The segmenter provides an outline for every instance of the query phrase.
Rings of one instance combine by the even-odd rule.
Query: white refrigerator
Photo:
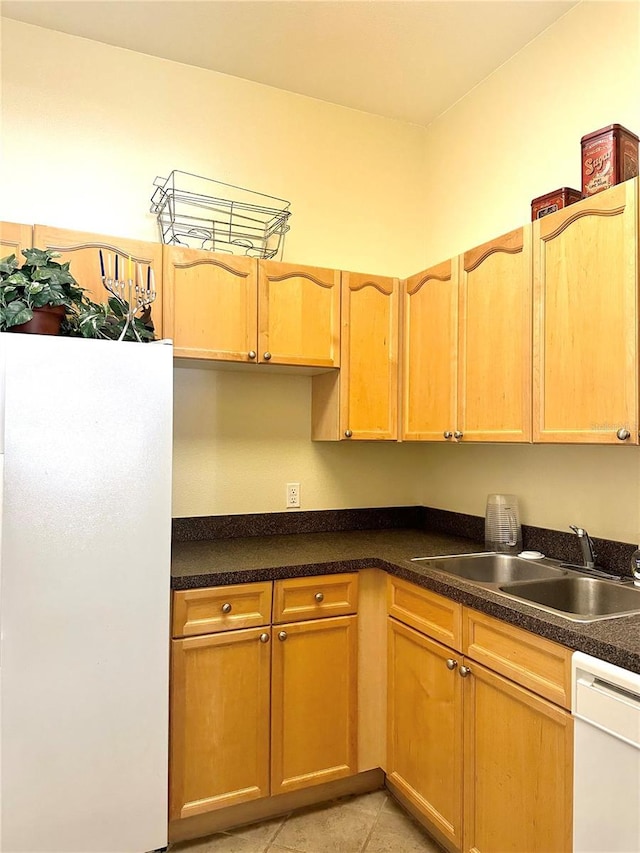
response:
[[[145,344],[0,333],[0,459],[2,464],[0,570],[0,852],[5,853],[144,853],[167,845],[168,690],[172,431],[172,345],[162,342]]]

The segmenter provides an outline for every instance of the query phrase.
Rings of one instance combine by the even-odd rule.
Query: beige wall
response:
[[[154,219],[147,211],[153,177],[178,167],[291,199],[293,215],[284,259],[404,276],[528,221],[530,198],[561,185],[579,186],[579,139],[584,133],[615,121],[640,130],[638,3],[610,3],[604,14],[600,4],[587,2],[575,8],[426,130],[348,110],[248,82],[4,20],[3,25],[0,219],[28,221],[156,239]],[[285,482],[301,481],[302,509],[419,503],[482,515],[487,492],[512,491],[520,495],[523,522],[561,529],[576,521],[596,535],[636,542],[640,535],[640,450],[632,448],[466,446],[311,443],[309,377],[176,369],[174,515],[276,511],[284,509]]]
[[[640,3],[636,0],[629,2],[600,2],[587,0],[576,6],[428,127],[426,135],[427,171],[424,199],[427,215],[427,262],[429,266],[530,221],[531,199],[562,186],[580,188],[580,140],[583,135],[612,123],[619,123],[640,134],[640,98],[637,91],[640,78]]]
[[[580,187],[580,137],[610,123],[619,123],[640,134],[640,4],[636,2],[582,2],[427,128],[426,140],[428,178],[425,185],[428,266],[530,221],[530,199],[561,186]],[[519,495],[524,522],[564,530],[570,522],[583,525],[594,535],[634,542],[640,540],[640,448],[608,447],[459,446],[430,447],[419,492],[423,504],[482,515],[487,493],[508,491]]]
[[[221,74],[124,50],[9,20],[2,19],[2,144],[0,163],[0,218],[158,240],[155,217],[148,212],[154,177],[180,169],[291,200],[291,231],[285,245],[285,260],[405,276],[424,263],[424,214],[421,202],[424,130]]]

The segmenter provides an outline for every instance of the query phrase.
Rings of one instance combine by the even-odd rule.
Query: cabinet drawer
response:
[[[390,576],[387,583],[388,611],[389,615],[425,634],[454,649],[460,650],[462,638],[462,609],[461,605],[446,598],[409,582]]]
[[[571,650],[519,628],[468,608],[463,608],[463,650],[464,654],[560,706],[570,709]]]
[[[358,597],[358,575],[353,573],[289,579],[275,582],[273,623],[305,620],[327,616],[338,616],[356,613]]]
[[[174,592],[173,600],[172,637],[191,636],[229,630],[262,626],[270,623],[272,595],[272,582],[262,582]]]

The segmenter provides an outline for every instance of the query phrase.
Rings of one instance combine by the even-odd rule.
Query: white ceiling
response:
[[[425,126],[577,3],[562,0],[2,0],[1,13],[5,17],[196,66],[206,68],[371,113]]]

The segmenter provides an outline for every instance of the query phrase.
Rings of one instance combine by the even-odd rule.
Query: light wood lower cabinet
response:
[[[271,794],[275,795],[348,776],[357,773],[357,616],[348,616],[285,624],[274,628],[272,688],[272,753]]]
[[[452,658],[451,650],[393,619],[389,619],[388,634],[388,758],[387,777],[413,804],[455,847],[462,846],[462,774],[463,768],[462,743],[462,695],[463,681],[447,668],[447,661]]]
[[[170,821],[176,821],[253,800],[338,780],[358,773],[358,620],[357,615],[331,616],[270,626],[271,582],[176,592],[173,601],[170,737]],[[311,599],[322,589],[330,608],[333,590],[346,590],[344,609],[357,610],[357,575],[351,574],[304,579]],[[294,595],[301,585],[301,580],[277,581],[280,602],[287,601],[289,587]],[[241,624],[263,622],[255,627],[231,630],[236,611]],[[207,633],[189,636],[199,626]],[[321,611],[323,602],[314,601],[316,609]]]
[[[269,793],[270,672],[271,662],[270,628],[257,628],[172,640],[170,820],[184,818],[265,796]]]
[[[559,853],[572,851],[572,761],[573,728],[570,714],[518,685],[465,658],[470,673],[464,681],[465,806],[464,823],[464,850],[485,853]]]
[[[534,635],[456,604],[462,615],[463,640],[457,649],[445,646],[389,616],[388,677],[389,710],[387,775],[390,783],[414,806],[432,828],[452,847],[473,853],[570,853],[572,842],[572,760],[573,726],[570,711],[526,688],[533,684],[558,702],[569,703],[565,689],[571,652],[544,639],[538,645]],[[478,663],[469,654],[475,647],[496,671]],[[439,597],[415,586],[416,601],[423,593],[428,603]],[[448,621],[452,603],[444,598],[442,611]],[[520,671],[527,686],[516,682]]]

